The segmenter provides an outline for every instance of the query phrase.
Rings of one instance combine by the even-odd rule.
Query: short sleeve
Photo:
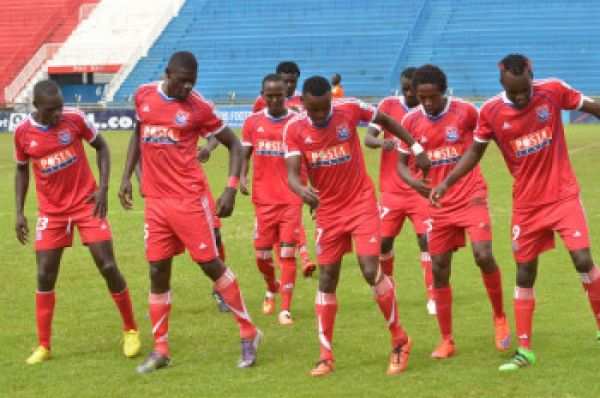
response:
[[[293,119],[287,123],[284,129],[283,137],[285,150],[285,157],[301,156],[301,150],[297,131],[296,124]]]
[[[22,143],[23,132],[21,128],[16,128],[14,135],[14,147],[15,161],[19,164],[24,164],[28,163],[29,159],[28,154],[24,150]]]
[[[207,101],[201,101],[201,106],[199,114],[199,118],[200,130],[203,137],[207,138],[213,135],[220,133],[226,126],[226,125],[222,119],[220,119],[216,113],[216,109],[213,104]]]
[[[487,143],[492,140],[494,135],[494,131],[489,118],[489,112],[490,106],[484,105],[481,109],[479,113],[479,117],[477,123],[474,133],[474,140],[483,143]]]
[[[252,117],[248,117],[244,122],[242,129],[242,146],[247,147],[252,147],[253,145],[253,140],[252,136],[253,130],[253,119]]]
[[[262,96],[258,96],[260,97],[257,97],[253,105],[252,111],[253,113],[258,112],[264,109],[265,108],[265,104],[263,99]]]
[[[476,107],[470,104],[467,107],[467,115],[466,119],[468,131],[471,132],[475,130],[477,126],[479,115],[479,113]]]
[[[377,109],[373,106],[364,102],[359,100],[357,103],[359,120],[362,121],[369,123],[373,122],[377,113]]]
[[[557,89],[560,94],[561,109],[572,110],[579,110],[583,106],[583,102],[585,98],[584,95],[567,84],[559,80],[557,80],[555,84]]]
[[[91,121],[87,120],[84,114],[80,112],[75,114],[76,122],[80,132],[81,137],[90,143],[94,141],[98,134],[98,130]]]

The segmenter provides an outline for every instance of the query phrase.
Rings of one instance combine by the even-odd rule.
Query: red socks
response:
[[[404,344],[408,341],[408,337],[399,322],[398,309],[394,285],[388,276],[384,275],[380,282],[373,286],[372,287],[372,291],[382,313],[387,322],[392,338],[392,345],[394,348],[400,345]]]
[[[156,293],[149,293],[149,307],[150,317],[155,345],[155,351],[164,356],[169,356],[168,345],[168,321],[171,305],[172,296],[170,290],[169,292],[154,294]]]
[[[52,321],[55,304],[55,291],[44,292],[36,291],[36,318],[39,344],[49,350],[50,348]]]
[[[225,263],[226,259],[226,255],[224,246],[222,242],[217,246],[219,256],[222,262]]]
[[[421,265],[423,273],[425,286],[426,288],[428,299],[433,299],[433,284],[432,265],[431,258],[428,252],[421,252]]]
[[[580,274],[583,286],[587,294],[588,299],[596,321],[598,330],[600,330],[600,270],[595,264],[589,272],[584,274]]]
[[[519,340],[519,346],[529,350],[531,347],[531,339],[533,315],[535,307],[535,297],[533,288],[523,288],[516,286],[514,294],[514,306],[516,329],[517,336]]]
[[[433,287],[433,295],[436,305],[437,318],[441,334],[444,339],[452,339],[452,290],[450,284],[445,287],[439,288]]]
[[[257,332],[246,309],[239,287],[236,277],[228,268],[223,275],[214,283],[214,290],[220,293],[225,302],[229,307],[233,316],[237,323],[240,331],[240,337],[244,339],[249,338],[254,338]]]
[[[281,259],[282,268],[281,273],[281,286],[280,290],[281,296],[281,310],[290,310],[291,302],[292,297],[296,279],[297,270],[295,257],[288,258],[283,256]],[[295,250],[293,247],[289,247],[292,251]]]
[[[277,292],[279,288],[279,285],[276,280],[275,271],[274,265],[272,259],[271,251],[263,250],[256,250],[256,258],[257,266],[263,277],[267,285],[268,290],[273,293]]]
[[[496,268],[494,272],[490,274],[486,274],[483,272],[481,272],[482,278],[486,288],[488,296],[492,305],[493,311],[495,317],[501,317],[505,315],[503,304],[502,285],[500,269]]]
[[[317,319],[321,354],[320,355],[320,360],[328,359],[333,360],[332,343],[334,325],[337,308],[338,307],[335,293],[327,293],[317,292],[315,308]]]
[[[133,312],[131,299],[129,293],[127,286],[123,291],[119,293],[115,293],[111,292],[111,295],[120,312],[123,322],[123,329],[126,331],[133,330],[137,330],[137,326],[135,321]]]
[[[394,254],[393,250],[391,250],[387,253],[380,254],[379,258],[380,262],[380,266],[383,273],[389,277],[393,277],[394,259]]]

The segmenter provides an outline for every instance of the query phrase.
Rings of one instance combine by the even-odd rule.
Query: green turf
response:
[[[14,236],[14,207],[12,136],[0,134],[0,263],[1,269],[0,284],[0,397],[161,396],[348,396],[463,397],[467,396],[582,397],[600,396],[600,385],[596,378],[600,363],[600,346],[595,339],[595,325],[576,273],[563,246],[542,256],[537,286],[537,303],[533,342],[538,361],[533,367],[513,374],[500,374],[496,369],[514,353],[496,351],[493,341],[491,310],[478,272],[467,249],[456,254],[453,266],[454,318],[457,357],[437,362],[428,357],[440,338],[435,318],[427,315],[416,241],[411,227],[406,227],[396,243],[398,295],[402,321],[415,343],[408,372],[393,378],[385,375],[389,346],[388,331],[353,256],[346,256],[338,292],[339,310],[334,337],[337,371],[325,379],[312,379],[307,376],[319,353],[313,308],[317,279],[299,279],[293,301],[294,326],[285,329],[277,324],[275,315],[265,317],[259,312],[265,286],[255,267],[252,245],[253,212],[249,198],[238,195],[234,216],[224,221],[223,234],[231,267],[237,274],[250,311],[265,336],[256,368],[239,371],[235,366],[239,348],[237,329],[230,316],[218,313],[210,295],[211,285],[186,255],[176,258],[172,283],[174,298],[169,334],[174,367],[143,377],[135,373],[135,366],[144,359],[126,360],[120,352],[120,318],[86,249],[78,243],[65,253],[57,288],[57,302],[53,332],[53,360],[38,366],[26,366],[23,362],[36,342],[34,299],[36,267],[33,246],[21,247]],[[142,203],[137,197],[134,212],[127,213],[119,207],[117,194],[129,133],[104,133],[113,153],[109,212],[118,263],[128,281],[143,339],[143,356],[152,349],[151,328],[144,316],[147,309],[148,274],[143,252]],[[514,328],[512,301],[514,273],[509,230],[511,180],[496,148],[492,144],[481,166],[490,186],[495,255],[502,268],[510,325]],[[598,126],[568,127],[571,158],[581,185],[594,245],[600,244],[600,184],[598,180]],[[218,149],[206,168],[216,197],[225,185],[225,149]],[[35,226],[35,187],[31,183],[26,210],[30,228]],[[378,152],[366,150],[367,166],[373,178],[377,178]],[[308,235],[312,235],[313,223],[305,216]]]

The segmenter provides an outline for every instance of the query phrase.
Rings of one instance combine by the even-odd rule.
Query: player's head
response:
[[[187,51],[181,51],[173,54],[169,60],[165,73],[165,87],[166,95],[181,101],[187,98],[194,86],[197,78],[198,64],[194,55]]]
[[[400,78],[400,82],[401,90],[405,100],[406,105],[411,108],[417,106],[419,103],[412,85],[412,79],[417,68],[413,67],[406,67],[401,73]]]
[[[445,73],[437,66],[429,64],[425,64],[417,69],[414,73],[412,80],[412,85],[418,100],[421,104],[427,114],[435,116],[441,113],[445,105],[445,93],[447,89],[447,79]]]
[[[321,76],[313,76],[304,81],[302,92],[302,101],[308,115],[314,124],[321,125],[325,123],[331,111],[331,87],[329,81],[325,78]]]
[[[52,80],[43,80],[35,84],[33,91],[33,104],[37,110],[37,115],[41,124],[51,126],[59,125],[63,106],[63,98],[58,84]]]
[[[276,68],[276,73],[282,76],[284,80],[286,87],[286,96],[288,97],[293,96],[297,86],[300,75],[300,70],[298,66],[295,62],[289,61],[285,61],[278,64]]]
[[[285,112],[285,105],[286,89],[283,77],[278,74],[268,74],[263,79],[262,84],[261,95],[265,102],[268,111],[270,115],[277,117],[281,115]]]
[[[337,73],[333,75],[331,79],[331,84],[333,85],[337,85],[341,84],[342,78],[340,74],[338,73]]]
[[[500,82],[504,88],[508,99],[518,108],[525,108],[529,103],[532,93],[532,86],[533,74],[530,60],[522,54],[509,54],[501,60],[498,64],[500,71]]]

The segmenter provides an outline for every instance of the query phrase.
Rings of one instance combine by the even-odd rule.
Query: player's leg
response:
[[[224,263],[226,260],[226,254],[224,245],[223,241],[219,227],[214,227],[214,234],[218,252],[221,259]],[[229,312],[229,309],[218,292],[213,289],[212,294],[217,304],[217,306],[220,312]]]
[[[138,373],[148,373],[161,368],[168,366],[171,360],[169,356],[168,337],[168,324],[172,303],[172,296],[170,284],[172,265],[172,256],[161,260],[149,262],[149,273],[151,285],[149,296],[149,310],[154,342],[154,350],[142,364],[137,367]]]
[[[280,289],[281,297],[281,306],[278,318],[279,323],[283,325],[291,325],[293,322],[291,315],[291,302],[295,285],[297,270],[295,253],[296,249],[295,244],[288,241],[282,241],[280,245],[281,249],[280,255],[281,263],[281,285]]]
[[[313,273],[316,269],[316,265],[311,259],[308,252],[307,242],[305,229],[302,221],[300,224],[297,245],[296,244],[297,251],[300,256],[302,264],[302,273],[304,277],[311,277]]]
[[[255,247],[255,255],[257,267],[260,273],[261,273],[266,284],[266,291],[262,306],[262,311],[263,315],[269,315],[274,311],[275,307],[276,296],[280,289],[281,284],[276,278],[275,265],[273,261],[273,251],[271,246],[267,246],[263,247]]]
[[[381,236],[381,248],[379,258],[380,266],[383,273],[391,278],[393,277],[394,261],[394,253],[393,249],[395,238],[395,236]]]
[[[442,339],[431,355],[434,358],[441,359],[454,355],[455,349],[452,331],[452,291],[450,283],[451,265],[453,251],[451,250],[438,254],[432,254],[433,293],[436,306],[436,314]]]
[[[480,268],[482,279],[486,288],[489,299],[493,309],[493,316],[495,332],[495,341],[497,349],[502,350],[506,350],[510,345],[510,331],[504,309],[502,284],[500,268],[498,266],[492,252],[492,241],[482,240],[484,241],[472,241],[472,248],[476,265]]]
[[[55,305],[55,285],[58,275],[63,248],[46,250],[36,250],[37,272],[36,313],[36,318],[38,338],[38,345],[31,356],[25,361],[29,364],[35,364],[40,363],[50,358],[52,322]]]
[[[123,352],[126,357],[134,357],[140,352],[141,343],[137,327],[134,316],[132,304],[128,288],[125,280],[120,272],[115,260],[112,242],[110,239],[106,241],[88,243],[88,247],[97,268],[105,280],[110,293],[121,315],[124,333],[123,342]]]
[[[600,270],[593,260],[589,248],[584,249],[572,250],[569,252],[575,267],[580,276],[584,290],[586,291],[588,300],[596,321],[597,330],[596,337],[599,343],[600,341]]]
[[[435,301],[433,297],[433,287],[432,264],[431,257],[429,253],[427,235],[424,231],[423,233],[417,233],[417,240],[421,255],[421,264],[424,280],[425,287],[427,292],[428,301],[427,302],[427,310],[429,315],[435,315],[436,313]]]
[[[337,303],[336,291],[339,280],[341,264],[341,258],[326,265],[320,265],[319,280],[319,286],[315,302],[315,309],[317,320],[320,345],[320,355],[319,360],[316,365],[311,371],[310,375],[314,377],[324,376],[334,371],[333,338],[334,324],[338,306]]]
[[[380,232],[381,239],[380,258],[380,265],[383,273],[391,278],[393,277],[394,263],[394,254],[393,247],[395,238],[400,232],[407,216],[405,200],[397,195],[391,194],[386,192],[382,192],[378,207],[380,223],[381,227]]]

